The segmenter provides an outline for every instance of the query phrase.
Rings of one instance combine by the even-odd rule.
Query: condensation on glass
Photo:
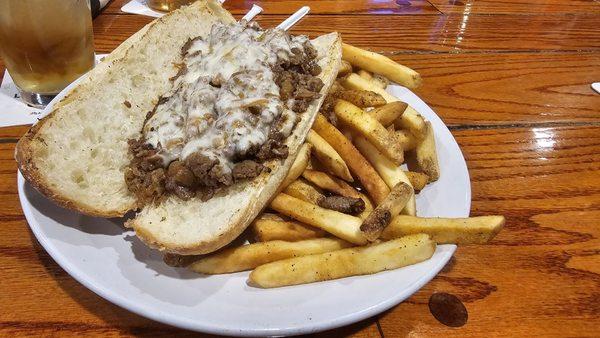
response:
[[[0,0],[0,54],[10,74],[21,93],[23,101],[33,106],[41,107],[48,103],[57,93],[94,66],[94,57],[93,34],[89,0]]]

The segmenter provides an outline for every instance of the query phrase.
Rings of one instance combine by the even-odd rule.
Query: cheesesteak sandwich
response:
[[[341,42],[334,32],[311,41],[306,36],[294,36],[277,29],[264,30],[252,23],[238,22],[215,1],[199,1],[192,5],[171,13],[153,22],[127,40],[81,80],[77,86],[19,141],[16,156],[21,172],[32,185],[59,205],[94,216],[109,217],[122,216],[132,210],[138,210],[137,215],[127,223],[146,244],[167,252],[188,255],[212,252],[229,243],[242,232],[274,196],[293,162],[314,120],[327,91],[335,79],[341,58]]]

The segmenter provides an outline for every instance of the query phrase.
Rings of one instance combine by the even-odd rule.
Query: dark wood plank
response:
[[[600,295],[600,229],[597,224],[600,212],[600,127],[581,127],[466,130],[453,132],[468,162],[473,190],[472,215],[501,213],[507,216],[507,225],[490,245],[460,247],[448,267],[430,283],[404,303],[380,317],[380,321],[384,334],[391,337],[408,336],[452,336],[463,337],[500,336],[596,336],[600,313],[598,302]],[[432,316],[428,308],[429,297],[435,292],[446,292],[457,296],[467,308],[469,315],[467,324],[460,328],[451,328],[443,325]]]
[[[224,7],[235,14],[244,14],[255,4],[261,6],[266,14],[285,14],[289,15],[304,5],[310,5],[312,14],[336,14],[340,13],[347,14],[391,14],[395,15],[402,14],[410,15],[433,14],[439,14],[439,12],[432,4],[425,0],[399,0],[395,1],[355,0],[344,0],[298,1],[285,0],[273,1],[258,1],[228,0],[224,3]],[[123,5],[129,2],[129,0],[114,0],[104,9],[104,14],[127,14],[120,10]]]
[[[561,50],[565,51],[600,50],[600,32],[597,28],[597,24],[600,20],[600,15],[592,16],[506,16],[502,17],[475,15],[466,18],[458,15],[422,16],[387,16],[382,21],[378,15],[362,15],[358,16],[342,15],[309,15],[298,24],[291,32],[299,34],[307,34],[313,37],[334,31],[340,32],[346,42],[385,53],[404,52],[445,52],[534,51]],[[143,16],[120,16],[104,15],[94,21],[96,49],[103,52],[109,51],[153,19]],[[274,27],[285,19],[284,15],[262,15],[256,20],[264,27]]]
[[[481,14],[537,14],[541,13],[548,14],[584,14],[597,13],[600,9],[600,2],[593,0],[570,0],[566,1],[562,0],[430,0],[431,3],[444,13]]]
[[[591,87],[591,83],[600,79],[600,53],[488,53],[476,54],[395,55],[395,60],[419,71],[424,79],[423,86],[415,91],[426,102],[449,124],[501,124],[555,122],[600,122],[600,97]]]

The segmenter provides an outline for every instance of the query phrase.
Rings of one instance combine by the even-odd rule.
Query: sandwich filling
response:
[[[317,51],[306,36],[292,36],[284,31],[275,29],[262,30],[255,24],[215,24],[208,36],[191,39],[182,47],[182,61],[177,75],[172,80],[172,88],[160,98],[153,110],[149,112],[140,138],[130,140],[129,144],[133,159],[124,172],[128,187],[142,204],[160,200],[167,193],[173,193],[184,200],[197,196],[203,199],[209,199],[217,189],[231,185],[237,181],[251,179],[268,170],[264,163],[270,160],[287,158],[288,151],[285,141],[310,103],[318,97],[323,84],[317,76],[322,72],[316,61]]]

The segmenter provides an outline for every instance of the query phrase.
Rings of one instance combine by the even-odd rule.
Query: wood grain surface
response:
[[[258,1],[268,14],[258,17],[263,26],[272,27],[303,4],[311,5],[313,14],[294,27],[294,32],[313,36],[335,30],[341,32],[346,42],[381,52],[421,72],[425,84],[416,91],[450,126],[467,160],[472,182],[472,215],[506,214],[507,226],[489,246],[461,246],[442,273],[405,302],[380,315],[346,327],[322,333],[317,336],[396,337],[460,336],[465,337],[496,336],[597,336],[600,313],[600,96],[591,90],[589,83],[600,80],[600,2],[591,0],[508,0],[290,1]],[[198,334],[163,325],[128,312],[100,298],[74,280],[51,259],[30,232],[20,207],[16,185],[16,164],[13,158],[15,142],[28,130],[27,126],[0,128],[0,303],[0,336],[194,336]],[[126,0],[113,0],[93,24],[97,52],[109,52],[152,19],[119,12]],[[437,321],[430,312],[431,295],[442,293],[455,295],[469,314],[465,326],[451,328]],[[239,17],[253,3],[248,1],[228,0],[225,6]]]

